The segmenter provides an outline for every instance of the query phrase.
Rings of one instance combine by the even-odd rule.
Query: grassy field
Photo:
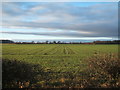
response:
[[[81,71],[83,67],[84,68],[85,61],[83,61],[84,59],[89,57],[96,53],[118,53],[118,46],[116,45],[70,45],[66,44],[66,45],[61,44],[57,45],[59,44],[50,45],[46,44],[36,45],[38,44],[30,45],[18,45],[10,44],[6,44],[1,48],[3,48],[2,55],[3,55],[3,59],[19,60],[24,61],[29,63],[40,64],[44,67],[47,68],[49,68],[55,71],[75,71],[79,68],[76,67],[80,64],[81,64]]]
[[[67,72],[66,73],[66,74],[70,72],[70,73],[74,73],[73,75],[74,77],[75,73],[81,72],[85,70],[88,64],[87,58],[91,57],[97,54],[107,54],[113,53],[117,55],[118,53],[118,45],[89,45],[71,44],[3,44],[2,47],[2,59],[7,60],[14,60],[27,63],[30,64],[34,64],[41,65],[41,67],[43,67],[46,72],[51,71],[55,73],[55,72],[59,72],[59,74],[55,74],[51,76],[54,77],[56,77],[56,81],[57,80],[59,76],[59,80],[60,79],[62,78],[61,73]],[[42,85],[40,81],[40,86],[44,88],[43,83],[46,83],[46,81],[42,80]],[[51,83],[56,82],[55,80],[50,80]],[[52,84],[51,88],[53,86],[57,86],[57,84],[55,83],[56,84]],[[59,86],[62,84],[58,85]],[[51,84],[50,85],[47,86],[50,86]],[[64,80],[63,81],[64,83]]]

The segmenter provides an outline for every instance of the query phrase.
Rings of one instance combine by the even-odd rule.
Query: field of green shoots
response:
[[[3,88],[54,88],[58,88],[65,87],[70,88],[68,87],[82,88],[97,87],[95,88],[102,87],[120,87],[119,79],[120,75],[120,66],[119,68],[120,61],[118,57],[118,45],[91,45],[71,44],[3,44],[2,47],[2,75],[3,73],[2,82]]]
[[[23,61],[27,63],[38,64],[42,65],[45,69],[47,69],[51,70],[55,72],[68,72],[80,70],[84,70],[85,67],[87,63],[85,60],[86,59],[92,56],[92,55],[100,53],[100,54],[109,53],[113,53],[117,54],[118,52],[118,45],[89,45],[71,44],[3,44],[2,47],[2,58],[5,59],[14,60]]]

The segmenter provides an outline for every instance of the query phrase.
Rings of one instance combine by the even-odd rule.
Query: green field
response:
[[[49,77],[49,80],[45,79],[40,81],[40,85],[37,86],[45,87],[44,86],[43,84],[49,83],[48,87],[49,86],[51,85],[51,87],[56,86],[63,86],[60,81],[62,77],[71,78],[70,75],[73,75],[74,78],[77,78],[75,76],[76,72],[78,76],[80,74],[77,72],[81,72],[85,70],[88,64],[87,61],[88,63],[87,59],[97,54],[99,54],[103,55],[108,53],[109,54],[118,54],[118,45],[90,45],[72,44],[3,44],[2,47],[2,59],[6,60],[10,60],[14,61],[14,60],[27,63],[30,64],[34,64],[41,65],[46,71],[50,71],[55,72],[51,74],[52,77]],[[73,81],[69,81],[69,85],[67,86],[71,86],[74,80]],[[70,72],[70,74],[69,77],[64,75],[66,75],[69,74]],[[60,72],[57,74],[53,74],[56,72]],[[78,79],[74,79],[76,80]],[[74,81],[76,82],[78,81]],[[77,85],[76,83],[75,85]],[[64,73],[65,72],[67,73]],[[74,74],[71,74],[72,73]],[[58,83],[59,82],[61,83]]]
[[[2,47],[2,58],[4,59],[17,60],[24,61],[30,63],[41,64],[43,67],[48,68],[55,71],[74,71],[78,70],[77,66],[81,64],[81,71],[83,67],[84,68],[85,63],[84,59],[89,57],[95,54],[96,53],[118,53],[118,45],[82,45],[76,44],[78,45],[62,44],[38,44],[27,44],[29,45],[23,44],[25,45],[19,44],[18,45],[12,44],[3,44]]]

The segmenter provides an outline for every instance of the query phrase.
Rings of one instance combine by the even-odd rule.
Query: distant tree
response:
[[[33,40],[31,43],[35,43]]]
[[[56,42],[59,44],[62,42],[60,41]]]
[[[82,42],[78,42],[81,44],[82,44]]]
[[[50,42],[46,41],[45,43],[48,44]]]
[[[53,44],[56,44],[56,41],[53,41]]]
[[[0,43],[15,43],[11,40],[0,40]]]

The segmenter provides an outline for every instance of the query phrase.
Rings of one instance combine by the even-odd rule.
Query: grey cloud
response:
[[[64,37],[71,37],[75,38],[84,37],[106,37],[104,34],[98,35],[100,34],[94,33],[87,33],[86,35],[86,33],[72,32],[2,32],[0,33],[13,34],[27,35],[33,35],[42,36],[40,35],[47,36],[51,36]],[[112,36],[115,37],[117,36]],[[94,36],[92,35],[94,34]],[[108,37],[110,36],[106,36]]]
[[[101,4],[99,4],[87,7],[79,6],[71,6],[66,4],[68,3],[40,3],[35,6],[35,4],[27,5],[26,9],[20,8],[25,4],[23,3],[10,3],[8,7],[6,4],[7,3],[3,4],[3,12],[4,14],[5,12],[6,16],[3,15],[3,27],[7,26],[9,28],[10,26],[22,28],[22,27],[34,29],[41,28],[50,28],[57,29],[68,30],[68,33],[64,35],[59,33],[59,35],[64,36],[74,36],[78,37],[82,36],[95,37],[99,36],[110,37],[108,36],[112,37],[117,36],[118,32],[117,17],[117,4],[113,3],[107,3],[103,5]],[[95,32],[91,35],[85,34],[69,33],[69,30],[78,31],[79,31],[83,30],[87,32]],[[42,15],[46,17],[45,19],[48,20],[50,19],[46,16],[54,17],[52,18],[56,17],[56,19],[55,20],[51,20],[48,22],[44,23],[44,19],[43,19],[41,20]],[[28,17],[34,17],[34,19],[30,21],[27,21],[27,17],[29,19]],[[49,34],[50,35],[58,35],[56,34]],[[14,5],[17,8],[15,9],[14,10]],[[27,34],[33,34],[33,33],[25,33]],[[7,20],[8,17],[12,17]],[[48,35],[48,34],[44,34],[44,35]],[[23,34],[25,34],[24,33],[20,33]],[[22,19],[17,19],[20,18]],[[35,36],[36,34],[34,33]]]
[[[30,22],[26,23],[28,22],[24,23],[24,22],[19,23],[19,25],[17,26],[16,24],[16,27],[20,27],[20,28],[23,27],[34,28],[32,29],[39,28],[46,28],[50,29],[48,28],[59,29],[68,30],[69,33],[69,30],[78,31],[94,32],[98,35],[92,34],[94,35],[92,35],[93,37],[99,35],[97,36],[106,36],[104,37],[108,36],[112,36],[110,37],[115,36],[117,36],[118,32],[117,30],[119,29],[117,28],[118,26],[116,23],[114,26],[114,22],[110,22],[108,21],[109,22],[105,22],[103,23],[102,21],[102,25],[99,21],[95,23],[90,23],[80,24],[76,25],[78,24],[69,24],[55,23],[34,23]]]

